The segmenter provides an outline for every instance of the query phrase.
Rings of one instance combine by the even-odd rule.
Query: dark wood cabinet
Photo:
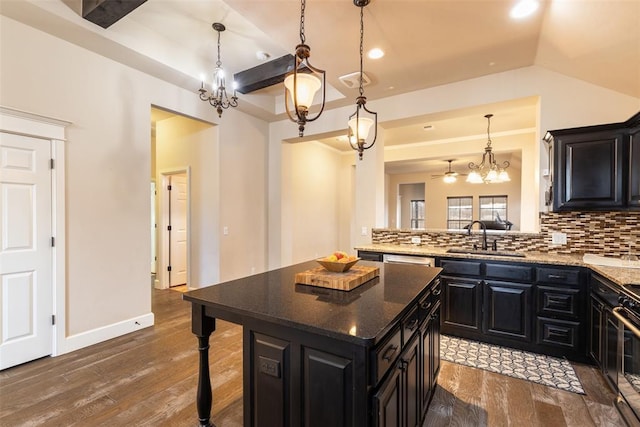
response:
[[[441,281],[443,289],[442,329],[443,333],[450,333],[454,331],[461,333],[465,336],[472,338],[481,333],[482,329],[482,281],[477,279],[464,278],[449,276],[442,276]]]
[[[443,309],[441,325],[443,333],[470,339],[563,357],[578,361],[587,360],[585,331],[587,327],[586,297],[589,273],[585,268],[577,267],[546,265],[520,262],[468,260],[440,258],[437,264],[443,268],[441,279],[443,287],[442,305]]]
[[[604,321],[605,317],[604,310],[604,304],[595,297],[591,295],[590,300],[590,330],[589,355],[596,364],[601,368],[603,364],[603,350],[604,346],[603,333]]]
[[[422,419],[426,416],[430,401],[434,394],[437,383],[437,378],[440,367],[440,307],[439,303],[429,315],[430,318],[424,322],[420,332],[422,351],[423,356],[421,360],[421,388],[420,392],[421,396],[421,401]]]
[[[555,211],[580,210],[623,210],[640,208],[640,156],[638,147],[640,112],[625,122],[551,131],[547,133],[546,140],[553,144],[554,179],[553,184],[553,207]]]
[[[606,208],[621,207],[626,203],[623,194],[623,160],[622,156],[625,135],[621,130],[595,133],[581,133],[569,135],[562,135],[554,140],[554,146],[555,178],[556,188],[554,192],[554,209],[559,210],[567,210],[593,208]]]
[[[628,159],[628,167],[629,171],[628,176],[628,193],[627,204],[631,207],[640,208],[640,125],[631,130],[629,134]]]
[[[425,315],[420,317],[422,324],[409,334],[401,352],[385,375],[385,379],[375,393],[373,398],[374,402],[375,417],[378,427],[397,427],[404,426],[417,427],[421,426],[427,413],[429,404],[436,386],[440,363],[439,343],[440,335],[439,315],[440,311],[440,305],[438,295],[434,295],[422,303],[422,307],[429,307]]]
[[[590,286],[591,291],[590,302],[590,333],[589,354],[592,360],[598,365],[612,387],[617,388],[618,356],[618,322],[611,311],[618,305],[618,293],[616,286],[607,279],[595,273],[591,275]]]
[[[484,310],[483,333],[489,335],[512,339],[523,340],[528,343],[532,337],[532,319],[533,311],[531,310],[533,289],[533,285],[502,282],[486,281],[484,285]]]

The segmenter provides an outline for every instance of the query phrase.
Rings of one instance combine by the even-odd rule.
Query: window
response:
[[[479,196],[480,216],[479,220],[486,221],[507,221],[507,195],[502,195],[500,196]]]
[[[463,229],[463,227],[471,222],[473,217],[473,210],[472,206],[473,198],[470,196],[466,196],[462,197],[447,197],[447,229]]]
[[[410,217],[411,225],[411,229],[423,229],[425,226],[425,200],[411,200],[410,205],[411,219]]]

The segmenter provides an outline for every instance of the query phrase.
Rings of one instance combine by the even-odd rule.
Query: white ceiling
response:
[[[365,50],[380,46],[387,54],[380,60],[365,59],[364,69],[373,82],[365,88],[365,96],[370,100],[527,66],[536,65],[625,94],[640,98],[640,0],[546,0],[532,17],[520,20],[510,19],[509,12],[516,0],[373,0],[365,9]],[[202,75],[210,75],[215,66],[217,36],[210,24],[221,21],[228,29],[221,36],[221,60],[228,73],[234,73],[262,64],[255,54],[265,51],[274,59],[292,52],[299,41],[300,1],[293,0],[149,0],[106,30],[80,17],[81,0],[0,0],[0,13],[185,88],[194,92],[194,103]],[[326,70],[332,98],[326,109],[353,104],[358,91],[340,84],[339,77],[357,71],[359,64],[359,10],[351,0],[307,0],[305,25],[306,42],[311,48],[311,64]],[[514,102],[393,122],[384,122],[386,145],[435,139],[458,138],[486,132],[485,114],[493,112],[492,131],[500,132],[535,126],[535,99]],[[280,86],[240,97],[240,109],[267,120],[280,120],[284,115],[276,109],[283,92]],[[346,145],[330,137],[325,142],[344,149]],[[435,130],[426,133],[422,127],[432,124]]]

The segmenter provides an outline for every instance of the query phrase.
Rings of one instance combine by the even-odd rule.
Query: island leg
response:
[[[192,304],[192,332],[198,337],[199,365],[199,374],[196,405],[199,419],[199,426],[208,427],[216,427],[210,421],[210,417],[213,400],[211,385],[209,366],[209,339],[211,334],[215,329],[215,318],[205,316],[204,306],[197,304]]]

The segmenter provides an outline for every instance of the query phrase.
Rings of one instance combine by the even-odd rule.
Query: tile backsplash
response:
[[[540,233],[502,232],[491,232],[487,238],[490,245],[496,239],[498,250],[509,250],[572,254],[592,253],[607,256],[618,257],[629,252],[640,256],[640,212],[558,212],[540,213]],[[411,237],[420,237],[420,245],[447,247],[470,247],[476,242],[480,247],[481,235],[476,227],[470,237],[464,231],[389,229],[372,229],[372,244],[393,244],[412,245]],[[567,244],[552,244],[552,233],[566,233]]]

